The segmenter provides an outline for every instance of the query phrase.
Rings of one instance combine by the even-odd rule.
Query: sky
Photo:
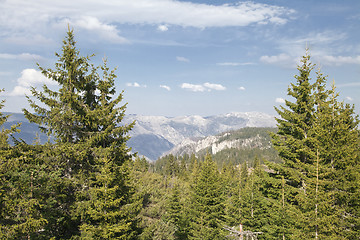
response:
[[[42,75],[37,65],[53,69],[57,61],[56,52],[60,52],[69,25],[73,30],[81,56],[95,54],[90,61],[99,66],[106,57],[109,67],[116,68],[117,78],[115,82],[117,94],[124,90],[124,103],[128,103],[126,114],[174,116],[193,115],[208,116],[233,112],[261,112],[276,115],[274,106],[284,105],[284,100],[294,100],[286,94],[288,86],[296,81],[294,77],[298,72],[297,65],[308,47],[312,63],[316,64],[314,71],[319,70],[327,76],[329,88],[334,81],[340,95],[338,100],[355,105],[356,113],[360,114],[360,1],[356,0],[301,0],[270,0],[264,1],[212,0],[111,0],[104,1],[92,0],[31,0],[0,0],[0,88],[5,89],[0,98],[7,100],[2,111],[19,112],[24,108],[31,110],[25,96],[30,94],[29,87],[33,86],[40,90],[43,84],[56,89],[57,85]]]

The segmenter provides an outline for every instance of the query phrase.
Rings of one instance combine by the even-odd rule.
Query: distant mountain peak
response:
[[[187,141],[194,141],[206,137],[216,135],[220,133],[232,130],[236,130],[247,127],[276,127],[276,122],[274,116],[259,112],[230,112],[232,113],[204,117],[197,115],[171,117],[159,116],[150,116],[131,114],[125,116],[122,123],[127,124],[135,120],[136,124],[130,133],[131,137],[128,143],[132,150],[154,161],[163,154],[178,145]],[[35,124],[29,124],[22,114],[15,113],[9,119],[7,124],[19,122],[27,123],[21,129],[20,138],[26,136],[26,142],[31,143],[35,138],[36,132],[40,132]],[[42,138],[47,139],[47,137],[41,135]]]
[[[136,124],[130,134],[138,140],[143,139],[139,136],[144,135],[148,140],[149,134],[157,137],[153,139],[158,139],[163,142],[164,140],[168,141],[167,146],[175,147],[180,144],[183,144],[187,142],[192,142],[196,139],[200,139],[206,137],[216,135],[222,132],[239,129],[247,127],[276,127],[276,122],[274,116],[259,112],[233,112],[225,114],[204,117],[197,115],[171,117],[157,116],[129,115],[124,120],[130,122],[136,119]],[[137,147],[144,146],[144,148],[151,149],[151,145],[159,145],[156,143],[146,142],[140,143],[136,142],[136,147],[133,147],[134,150],[139,152],[139,154],[147,156],[147,153],[142,151],[142,149]],[[158,157],[171,149],[164,151],[164,148],[158,152]],[[130,145],[133,144],[132,140],[129,141]],[[154,151],[152,151],[152,155],[154,155]]]

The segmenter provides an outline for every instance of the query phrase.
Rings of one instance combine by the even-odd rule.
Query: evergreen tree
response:
[[[119,106],[123,98],[123,91],[116,98],[114,83],[116,76],[114,70],[110,71],[106,62],[100,67],[95,67],[89,63],[90,57],[82,57],[76,48],[73,31],[69,30],[63,43],[62,54],[55,54],[59,59],[54,70],[39,67],[43,74],[59,84],[59,90],[53,91],[44,84],[42,93],[32,87],[32,94],[42,105],[28,98],[30,105],[35,113],[33,114],[24,109],[25,114],[29,121],[37,123],[44,132],[55,137],[56,143],[50,153],[55,161],[61,166],[63,179],[70,179],[75,186],[73,202],[69,210],[72,218],[78,219],[81,238],[97,237],[105,239],[132,239],[137,233],[136,226],[137,220],[136,215],[139,210],[139,201],[134,199],[133,190],[129,176],[129,162],[132,157],[126,144],[129,138],[128,133],[134,124],[126,125],[122,124],[122,120],[125,114],[126,104]]]
[[[170,222],[174,226],[176,230],[175,229],[174,235],[175,239],[187,239],[187,219],[185,216],[185,209],[183,201],[181,198],[182,196],[180,192],[179,185],[180,184],[174,183],[174,187],[171,190],[169,198],[168,197],[167,210],[165,216],[166,222]]]
[[[209,154],[205,158],[204,162],[201,165],[192,188],[192,197],[191,197],[193,213],[192,215],[193,219],[191,224],[190,239],[223,239],[224,235],[223,227],[224,219],[224,205],[223,186],[220,174],[215,163],[212,160]]]
[[[358,121],[354,114],[354,108],[337,102],[335,89],[326,90],[326,78],[318,71],[316,75],[316,81],[311,83],[310,74],[314,66],[310,61],[310,57],[307,53],[302,60],[302,65],[298,67],[300,75],[296,76],[297,82],[289,87],[288,94],[296,99],[295,103],[286,100],[285,104],[289,108],[281,107],[276,109],[281,118],[277,118],[279,131],[272,135],[272,142],[285,163],[278,165],[270,164],[272,168],[285,178],[286,188],[284,195],[285,201],[297,208],[297,218],[292,224],[297,230],[291,235],[290,239],[327,238],[336,239],[346,235],[353,235],[356,228],[347,221],[353,217],[345,218],[346,212],[344,203],[347,202],[344,197],[356,192],[355,188],[348,189],[344,186],[352,186],[350,179],[358,179],[358,174],[349,169],[358,168],[359,138],[359,133],[357,129]]]

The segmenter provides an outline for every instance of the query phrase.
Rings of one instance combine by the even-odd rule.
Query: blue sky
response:
[[[95,54],[91,61],[97,65],[106,57],[110,67],[117,67],[116,90],[124,90],[124,102],[128,102],[127,114],[178,116],[183,115],[200,115],[205,116],[235,112],[257,111],[276,115],[273,107],[283,103],[284,99],[292,100],[287,95],[287,88],[297,72],[296,66],[308,45],[313,61],[328,78],[328,86],[334,81],[340,94],[339,100],[354,104],[358,115],[360,106],[360,0],[333,1],[287,0],[258,1],[206,0],[181,1],[169,0],[109,0],[105,1],[85,0],[70,1],[24,0],[0,1],[0,87],[6,90],[0,97],[6,100],[4,111],[20,112],[22,108],[29,108],[25,97],[30,85],[40,89],[43,83],[56,88],[52,82],[42,76],[35,63],[47,68],[53,68],[57,59],[53,53],[61,51],[62,41],[65,37],[68,24],[74,28],[78,48],[82,55]]]

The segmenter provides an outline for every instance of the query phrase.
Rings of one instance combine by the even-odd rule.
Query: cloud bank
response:
[[[197,28],[226,27],[232,26],[241,27],[248,26],[254,24],[284,24],[289,21],[290,17],[296,11],[284,7],[259,3],[249,2],[241,2],[234,4],[226,4],[218,5],[172,0],[138,0],[134,1],[124,0],[92,1],[82,0],[74,1],[70,0],[56,1],[50,1],[34,0],[30,3],[26,0],[19,0],[15,1],[2,1],[0,11],[0,29],[9,33],[8,38],[19,38],[31,37],[32,40],[38,32],[43,32],[47,30],[53,31],[60,28],[64,28],[64,23],[70,23],[83,29],[95,32],[101,37],[112,42],[125,43],[129,41],[120,35],[116,25],[123,24],[156,25],[159,31],[167,31],[170,26],[191,27]],[[39,38],[46,39],[44,36],[36,36]]]

